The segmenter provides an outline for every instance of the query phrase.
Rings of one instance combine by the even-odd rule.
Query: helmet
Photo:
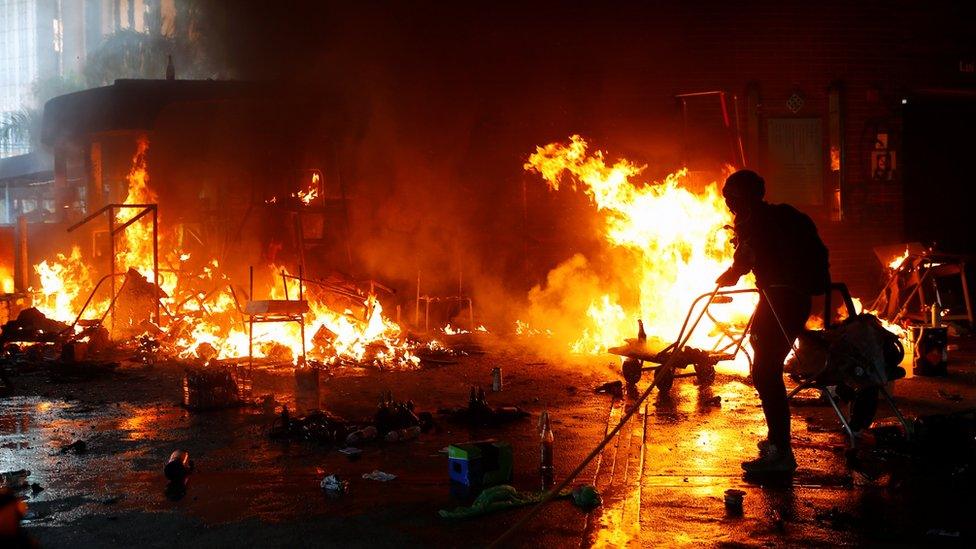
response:
[[[726,180],[723,189],[723,196],[727,198],[751,199],[761,200],[765,195],[765,183],[763,178],[753,171],[743,169],[731,174]]]

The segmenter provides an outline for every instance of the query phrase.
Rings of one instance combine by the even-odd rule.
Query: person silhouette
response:
[[[724,184],[723,193],[727,206],[734,216],[735,248],[733,263],[715,282],[722,287],[735,285],[742,276],[749,272],[754,273],[760,297],[749,334],[754,353],[752,372],[753,383],[759,395],[768,430],[767,439],[759,443],[759,458],[741,464],[746,473],[791,472],[797,468],[790,441],[790,414],[783,377],[784,361],[810,314],[813,295],[820,295],[828,291],[830,285],[828,251],[820,238],[815,225],[808,216],[787,204],[771,204],[765,201],[765,183],[762,177],[750,170],[740,170],[730,175]]]

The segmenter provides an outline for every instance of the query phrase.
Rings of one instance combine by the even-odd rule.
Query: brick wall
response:
[[[827,1],[798,6],[785,3],[757,4],[746,10],[728,5],[700,13],[679,15],[686,44],[671,53],[684,61],[663,86],[659,82],[656,92],[663,95],[669,87],[682,91],[724,89],[744,99],[749,82],[758,87],[761,117],[783,115],[786,98],[798,90],[806,100],[797,117],[823,116],[826,124],[828,86],[837,81],[843,88],[844,182],[845,217],[842,221],[830,221],[824,207],[802,207],[815,219],[830,249],[834,280],[846,281],[857,296],[872,297],[879,287],[882,269],[871,248],[903,241],[903,181],[898,173],[893,181],[875,181],[870,174],[870,154],[876,132],[886,131],[900,163],[911,160],[900,155],[902,98],[910,97],[914,90],[933,87],[972,87],[974,83],[959,79],[957,59],[971,53],[972,43],[967,34],[973,19],[948,3],[888,2],[845,2]],[[763,170],[762,155],[751,150],[753,163]]]

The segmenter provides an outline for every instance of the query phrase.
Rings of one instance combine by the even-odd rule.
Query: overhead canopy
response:
[[[50,154],[42,150],[38,150],[27,154],[0,159],[0,181],[20,179],[34,179],[47,177],[48,178],[53,177],[53,161]]]
[[[200,80],[140,80],[127,79],[115,81],[112,85],[68,94],[51,99],[45,104],[42,131],[42,143],[47,146],[54,147],[82,136],[94,133],[122,130],[152,130],[160,112],[173,103],[241,98],[251,95],[257,96],[259,85],[251,82]]]

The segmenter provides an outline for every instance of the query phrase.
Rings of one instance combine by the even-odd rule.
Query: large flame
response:
[[[153,269],[153,247],[152,220],[150,215],[146,215],[127,227],[122,233],[117,243],[116,270],[123,272],[129,268],[134,268],[150,281],[155,283]],[[148,139],[143,136],[137,140],[137,149],[132,161],[132,165],[127,176],[127,193],[123,203],[127,205],[156,204],[159,196],[150,188],[147,166]],[[140,213],[140,209],[124,208],[117,211],[115,222],[117,226],[124,224]]]
[[[574,317],[569,323],[576,332],[569,340],[573,352],[599,353],[637,334],[637,318],[643,319],[648,335],[666,341],[674,340],[694,298],[715,288],[715,278],[731,264],[733,254],[732,233],[724,228],[733,221],[714,182],[698,194],[682,186],[687,170],[678,170],[660,182],[640,183],[633,180],[644,169],[624,159],[609,164],[601,151],[588,152],[586,140],[575,134],[568,143],[553,143],[537,149],[524,166],[526,170],[540,174],[555,192],[567,178],[573,189],[581,189],[602,215],[603,237],[612,258],[595,265],[578,254],[551,271],[546,284],[533,289],[530,293],[532,324],[552,324],[556,315],[572,316],[582,307],[586,318]],[[755,306],[755,298],[736,298],[731,304],[713,305],[705,326],[699,328],[690,343],[710,350],[723,334],[746,324]],[[553,303],[565,310],[553,312]]]
[[[225,359],[249,356],[249,342],[246,323],[242,321],[235,298],[228,289],[230,281],[216,258],[211,258],[196,272],[187,272],[183,266],[192,256],[182,251],[176,232],[159,227],[160,268],[168,267],[174,274],[160,277],[159,285],[167,296],[162,299],[167,312],[159,336],[166,348],[177,356]],[[400,326],[383,317],[383,309],[375,295],[367,295],[358,303],[340,313],[329,307],[321,298],[306,291],[304,297],[311,311],[305,315],[305,347],[307,355],[331,363],[340,361],[369,362],[386,367],[414,366],[419,362],[402,339]],[[60,254],[35,266],[41,288],[34,293],[35,305],[49,318],[71,322],[93,288],[92,271],[82,258],[81,250],[75,246],[68,255]],[[133,269],[153,283],[153,231],[151,215],[146,215],[130,225],[116,237],[115,273]],[[271,357],[278,361],[298,361],[302,347],[301,327],[296,323],[255,323],[253,353],[255,357]],[[150,183],[147,161],[149,142],[144,137],[138,141],[127,178],[127,192],[124,205],[157,204],[158,198]],[[255,290],[270,299],[298,299],[298,282],[281,266],[266,265],[263,280],[282,281]],[[307,205],[318,196],[318,174],[308,188],[293,195]],[[124,225],[143,210],[138,208],[123,208],[118,211],[114,220],[116,227]],[[86,312],[86,316],[99,316],[108,308],[109,296],[99,296]]]

